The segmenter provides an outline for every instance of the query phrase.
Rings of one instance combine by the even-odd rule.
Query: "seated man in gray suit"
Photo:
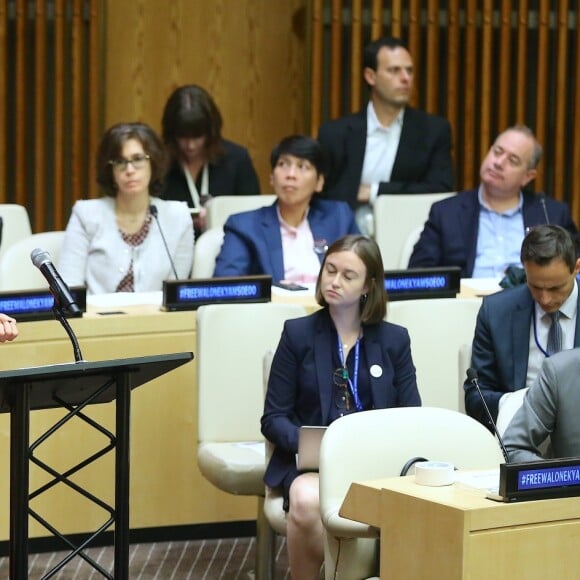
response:
[[[483,396],[494,419],[498,420],[498,413],[505,407],[518,406],[524,393],[519,391],[533,384],[545,358],[557,351],[580,346],[580,335],[578,309],[580,298],[576,276],[580,270],[580,259],[576,258],[575,245],[569,233],[561,226],[543,225],[533,229],[525,238],[521,250],[521,258],[527,277],[527,283],[489,296],[484,298],[477,319],[472,349],[471,366],[477,371]],[[491,429],[483,404],[474,386],[469,382],[465,382],[465,405],[467,413]],[[554,333],[559,340],[555,342]]]
[[[369,103],[362,111],[327,122],[320,127],[318,139],[329,156],[330,168],[322,195],[330,199],[346,201],[362,216],[369,215],[370,209],[378,194],[399,193],[429,193],[453,191],[453,164],[451,155],[452,141],[450,123],[445,119],[408,106],[413,87],[413,60],[402,41],[396,38],[383,37],[375,40],[365,47],[363,55],[363,75],[370,92]],[[365,233],[370,234],[363,219],[359,219],[357,214],[357,223],[366,229]]]
[[[504,442],[511,462],[532,461],[543,459],[540,449],[546,437],[550,438],[551,457],[571,457],[580,455],[580,423],[579,419],[580,399],[579,379],[580,375],[580,349],[561,352],[545,360],[536,383],[528,390],[521,407],[516,413],[504,432]]]

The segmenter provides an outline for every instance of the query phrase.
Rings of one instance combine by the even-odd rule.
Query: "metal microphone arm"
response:
[[[158,211],[157,207],[152,203],[149,208],[150,212],[153,216],[157,224],[167,254],[176,280],[180,279],[179,278],[170,252],[162,229],[158,217]]]
[[[54,300],[53,312],[55,317],[61,324],[65,330],[72,344],[75,360],[75,362],[81,362],[84,360],[83,358],[78,340],[64,313],[59,301],[55,295]]]
[[[508,453],[501,436],[493,419],[482,392],[480,388],[476,370],[470,367],[467,371],[467,379],[476,389],[482,402],[488,418],[502,451],[506,463],[510,462]]]

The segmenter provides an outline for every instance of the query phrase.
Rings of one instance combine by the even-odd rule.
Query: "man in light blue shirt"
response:
[[[574,236],[577,230],[573,222],[567,205],[544,195],[524,191],[525,187],[535,178],[542,149],[529,127],[517,125],[507,129],[498,136],[485,157],[480,168],[480,186],[476,189],[461,192],[456,195],[432,205],[428,219],[410,258],[409,268],[461,266],[463,278],[480,277],[502,278],[507,266],[520,264],[519,253],[524,236],[529,229],[542,224],[560,225]]]

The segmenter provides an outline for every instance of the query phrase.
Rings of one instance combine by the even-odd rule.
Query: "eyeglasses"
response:
[[[348,369],[344,367],[340,367],[333,372],[333,381],[336,386],[340,387],[339,393],[335,400],[336,404],[339,409],[344,409],[348,411],[351,409],[351,395],[348,384],[349,378]]]
[[[127,159],[122,157],[108,161],[108,164],[112,166],[114,170],[119,171],[125,171],[130,163],[134,169],[139,169],[143,168],[150,159],[150,155],[143,155],[139,154]]]

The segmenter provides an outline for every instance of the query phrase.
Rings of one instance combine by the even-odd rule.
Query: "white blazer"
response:
[[[114,293],[119,283],[127,273],[133,259],[134,283],[136,293],[162,290],[162,281],[175,278],[156,220],[152,221],[149,233],[143,243],[135,248],[124,242],[116,223],[114,197],[104,197],[97,199],[76,201],[66,230],[58,266],[61,276],[68,285],[86,285],[88,294]],[[186,278],[190,276],[193,263],[194,236],[192,220],[186,203],[151,198],[151,202],[158,208],[158,218],[179,278]]]

